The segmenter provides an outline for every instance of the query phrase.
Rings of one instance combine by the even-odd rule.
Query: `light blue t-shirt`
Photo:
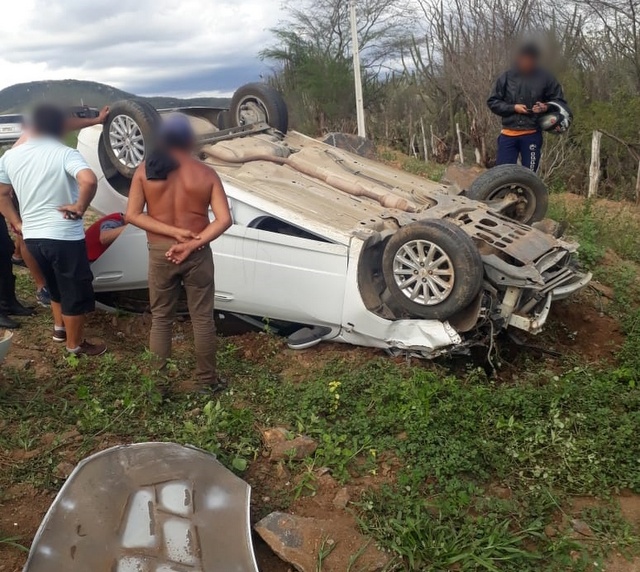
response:
[[[23,238],[30,239],[81,240],[84,236],[83,222],[65,219],[63,213],[57,210],[60,206],[76,203],[79,194],[76,176],[80,171],[90,168],[77,150],[68,147],[53,138],[45,137],[32,137],[24,143],[7,151],[0,159],[0,183],[11,184],[19,202],[22,225]]]

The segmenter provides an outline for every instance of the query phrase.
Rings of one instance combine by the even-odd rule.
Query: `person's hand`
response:
[[[74,221],[82,219],[86,210],[85,207],[76,203],[77,204],[72,204],[60,206],[57,210],[61,212],[65,219]]]
[[[99,124],[103,124],[105,123],[110,112],[110,107],[108,106],[104,106],[100,111],[97,120]]]
[[[522,104],[516,104],[514,107],[515,112],[518,114],[529,114],[530,112],[526,105]]]
[[[198,239],[175,245],[164,255],[171,261],[176,264],[180,264],[186,260],[193,252],[202,250],[207,247],[207,244],[201,244]]]
[[[20,221],[12,224],[11,223],[11,227],[15,235],[22,236],[22,222]]]
[[[197,243],[192,241],[174,245],[165,255],[168,260],[178,265],[185,261],[197,248]]]
[[[180,243],[185,243],[195,239],[196,240],[200,238],[198,235],[189,230],[185,229],[178,229],[174,235],[175,240]]]
[[[548,105],[545,103],[540,102],[536,102],[536,103],[533,107],[533,112],[536,113],[546,113],[548,109]]]

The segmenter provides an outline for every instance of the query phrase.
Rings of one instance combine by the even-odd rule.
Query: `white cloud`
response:
[[[21,0],[17,2],[3,2],[3,29],[0,38],[0,88],[22,82],[46,79],[83,79],[103,82],[141,94],[160,94],[227,93],[243,82],[255,80],[263,67],[256,54],[271,41],[269,31],[282,17],[280,0],[122,0]]]

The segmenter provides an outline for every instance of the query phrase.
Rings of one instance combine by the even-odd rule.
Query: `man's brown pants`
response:
[[[202,384],[214,384],[218,381],[216,369],[216,332],[214,320],[214,265],[211,251],[208,247],[195,252],[179,266],[171,262],[164,256],[172,245],[167,243],[149,243],[149,286],[152,321],[150,340],[150,350],[160,361],[163,366],[171,356],[172,333],[176,312],[176,308],[183,284],[186,293],[188,307],[194,334],[197,366],[196,371],[197,381]]]

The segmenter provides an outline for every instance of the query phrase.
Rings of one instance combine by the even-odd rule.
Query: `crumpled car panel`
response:
[[[24,572],[196,572],[222,571],[258,572],[251,540],[249,517],[250,486],[216,461],[214,456],[194,448],[168,443],[145,443],[116,447],[96,454],[81,462],[66,482],[45,517],[36,535]]]

